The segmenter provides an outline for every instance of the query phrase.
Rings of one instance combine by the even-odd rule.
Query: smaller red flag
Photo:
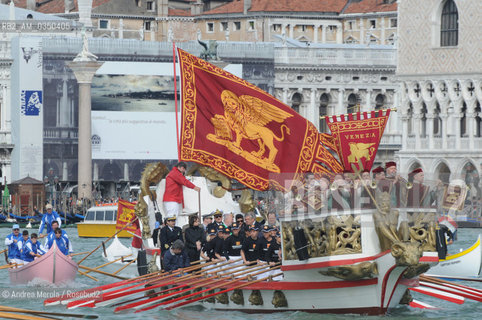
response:
[[[134,208],[136,204],[123,200],[119,200],[118,203],[118,209],[116,226],[116,230],[120,230],[121,229],[126,225],[133,221],[136,217]],[[132,225],[125,228],[126,231],[135,232],[137,228],[135,224]]]

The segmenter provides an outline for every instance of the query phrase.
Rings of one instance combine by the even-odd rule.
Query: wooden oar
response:
[[[191,290],[205,287],[209,286],[210,288],[208,291],[212,289],[211,285],[215,285],[215,283],[223,282],[224,283],[231,278],[227,277],[221,277],[222,275],[218,277],[204,278],[199,280],[194,283],[189,283],[189,288],[170,293],[164,294],[160,296],[153,297],[145,300],[118,307],[113,311],[116,312],[139,307],[143,305],[150,304],[154,303],[161,300],[165,300],[167,298],[184,293]],[[255,269],[264,268],[267,266],[250,266],[246,269]],[[166,302],[156,303],[156,306],[163,304]],[[176,301],[169,300],[165,303],[175,302]],[[233,272],[237,273],[245,270],[239,270]],[[179,298],[183,298],[188,296],[183,296]],[[262,273],[266,272],[265,269]],[[248,271],[252,272],[253,270]],[[195,284],[197,285],[190,285]]]
[[[101,268],[109,265],[119,261],[123,259],[125,257],[129,256],[128,254],[127,256],[123,256],[119,258],[112,261],[110,261],[94,268],[92,269],[99,270]],[[87,271],[84,273],[88,273],[92,271]]]
[[[93,307],[97,304],[104,305],[109,305],[115,303],[110,300],[118,300],[124,297],[137,293],[155,289],[158,288],[190,280],[189,285],[191,285],[199,281],[192,282],[190,281],[205,275],[205,270],[198,270],[197,272],[188,274],[178,277],[178,275],[182,275],[182,272],[166,277],[162,280],[156,279],[147,282],[116,290],[105,293],[93,301],[73,301],[68,303],[68,308],[72,308],[80,306],[89,307]],[[143,295],[142,297],[129,300],[123,303],[125,303],[145,298]],[[143,284],[144,287],[139,289],[133,289]],[[217,270],[207,274],[213,274],[221,271]],[[212,266],[206,269],[218,268],[218,266]],[[164,290],[161,292],[174,290],[174,288],[169,288],[171,289]],[[194,267],[197,268],[202,268],[201,264]],[[184,270],[193,269],[193,267],[189,267]],[[203,275],[199,275],[199,273],[203,273]],[[221,270],[227,270],[228,268]]]
[[[413,299],[409,304],[410,306],[414,308],[427,309],[435,310],[440,309],[433,306],[415,299]]]
[[[6,312],[0,312],[0,317],[3,319],[10,319],[29,320],[45,320],[55,319],[62,320],[58,318],[48,317],[43,317],[31,316],[27,315],[17,314]]]
[[[10,307],[4,306],[0,306],[0,311],[16,312],[21,313],[40,315],[53,316],[58,316],[75,318],[88,319],[96,319],[99,317],[96,315],[73,314],[66,313],[62,313],[50,312],[31,310],[19,308]]]
[[[1,266],[0,269],[16,268],[16,267],[24,265],[22,264],[12,263],[14,264],[9,264]]]
[[[181,278],[172,280],[171,282],[166,282],[159,285],[147,287],[137,292],[139,292],[147,290],[174,284],[175,286],[177,283],[177,286],[166,289],[149,296],[149,298],[157,298],[150,301],[155,301],[163,299],[173,295],[174,294],[178,294],[198,288],[203,287],[207,281],[218,281],[221,279],[218,277],[198,278],[198,280],[192,281],[196,278],[187,278],[183,279]],[[229,280],[228,275],[232,274],[233,275],[242,271],[245,271],[245,269],[252,269],[245,272],[252,272],[256,269],[264,268],[265,266],[251,267],[246,267],[241,270],[237,270],[227,273],[221,275],[224,279]],[[140,300],[146,298],[145,296],[141,296],[121,303],[117,303],[116,306]],[[130,306],[138,306],[150,302],[143,301],[135,304],[130,304]],[[117,298],[117,297],[108,296],[108,299]],[[186,287],[190,287],[183,290],[175,291]],[[174,293],[165,293],[170,291],[174,291]],[[212,273],[216,273],[219,271],[217,270]],[[129,296],[131,293],[129,291]]]
[[[162,280],[170,279],[177,276],[183,272],[185,272],[198,269],[204,267],[201,265],[197,265],[181,269],[175,270],[174,272],[161,276],[155,277],[143,282],[141,282],[121,288],[109,291],[101,294],[101,296],[95,299],[91,298],[80,299],[68,302],[67,306],[68,308],[85,307],[94,307],[96,302],[102,301],[109,300],[107,297],[117,294],[124,293],[122,296],[128,295],[132,294],[132,290],[136,287],[143,286],[153,283],[158,283]],[[153,287],[151,287],[144,290],[148,290]],[[208,265],[213,263],[208,263]]]
[[[55,305],[60,303],[69,301],[73,300],[73,297],[76,297],[99,291],[105,291],[116,288],[121,286],[144,281],[148,279],[157,277],[157,276],[162,273],[158,272],[148,274],[130,279],[103,285],[91,288],[78,291],[71,294],[65,294],[55,297],[44,300],[44,305]]]
[[[161,302],[135,311],[135,313],[141,312],[153,309],[160,306],[173,303],[178,301],[187,299],[192,297],[201,295],[215,289],[228,286],[240,282],[244,280],[248,280],[250,277],[265,273],[267,270],[262,271],[258,272],[244,276],[243,277],[228,281],[222,280],[217,281],[222,283],[212,286],[207,284],[207,288],[200,291],[176,298]],[[202,296],[200,300],[204,299],[214,295],[220,294],[222,292],[217,292],[213,294],[209,294],[206,296]],[[260,279],[259,281],[253,280],[259,282],[267,279],[271,276]],[[249,281],[246,283],[244,283],[244,286],[254,283]],[[196,299],[190,299],[186,304],[195,301],[192,301]],[[171,308],[176,307],[182,304],[176,304],[175,306],[171,306]],[[236,288],[237,286],[231,287]]]
[[[445,284],[447,285],[465,289],[468,290],[470,290],[472,292],[477,292],[480,294],[482,294],[482,290],[475,288],[459,284],[456,284],[452,282],[437,278],[431,277],[433,276],[420,275],[419,279],[425,281],[429,282]]]
[[[86,270],[90,270],[90,271],[98,273],[109,276],[119,279],[123,280],[127,280],[129,278],[123,277],[116,275],[103,271],[81,265],[78,266],[78,267]]]
[[[131,264],[137,260],[137,257],[131,260],[125,265],[121,267],[121,268],[114,272],[113,273],[113,274],[117,274],[126,268]]]
[[[122,231],[128,227],[132,225],[132,223],[136,221],[139,218],[137,217],[129,223],[127,224],[119,230],[113,235],[107,239],[101,242],[101,244],[99,245],[91,251],[84,257],[78,262],[79,265],[93,253],[97,250],[103,245],[105,246],[105,242],[106,243],[113,238]]]
[[[462,304],[465,302],[465,298],[459,295],[454,294],[430,288],[414,287],[410,288],[409,289],[409,290],[417,292],[437,298],[443,300],[458,304]]]
[[[197,301],[202,300],[221,294],[238,289],[242,288],[243,287],[251,285],[255,283],[264,281],[284,274],[281,272],[274,275],[271,275],[260,279],[248,281],[248,282],[237,285],[227,289],[221,290],[217,292],[213,293],[203,296],[185,301],[166,308],[166,310],[171,310]],[[139,312],[141,311],[140,309]]]
[[[71,294],[66,294],[44,300],[44,305],[54,305],[63,302],[65,303],[74,300],[73,296],[74,297],[84,296],[90,293],[99,291],[100,292],[106,291],[113,290],[122,286],[130,285],[138,283],[142,284],[152,279],[156,279],[164,276],[170,274],[170,272],[161,272],[157,271],[155,272],[133,278],[117,282],[78,291]],[[200,266],[202,266],[213,264],[211,261]],[[188,268],[185,268],[184,271],[188,271]]]
[[[87,252],[82,252],[70,254],[70,256],[74,257],[73,256],[81,255],[89,253],[89,251],[85,251]]]
[[[464,291],[450,287],[446,285],[435,284],[435,283],[421,281],[419,286],[431,288],[458,295],[463,297],[466,298],[480,302],[482,302],[482,295],[472,294],[474,293],[468,293]]]
[[[97,282],[98,282],[98,279],[94,277],[91,275],[87,274],[87,273],[80,270],[78,270],[78,273],[87,277]]]
[[[0,250],[0,254],[1,254],[8,251],[8,247],[7,249],[5,249],[1,251]]]
[[[150,303],[152,301],[157,301],[165,298],[172,295],[173,294],[167,294],[159,296],[158,295],[167,291],[169,291],[173,289],[174,288],[172,288],[168,290],[164,290],[161,292],[156,294],[156,296],[150,298],[149,300],[132,303],[131,304],[130,302],[145,298],[146,297],[143,297],[132,299],[128,301],[123,302],[123,304],[128,303],[130,303],[129,305],[123,306],[118,309],[121,310],[126,309],[138,306],[146,303]],[[191,281],[189,283],[190,288],[186,290],[177,291],[176,294],[178,294],[182,292],[191,290],[194,288],[202,287],[202,285],[197,286],[193,286],[193,284],[208,280],[212,280],[214,278],[204,278],[203,276],[214,274],[215,274],[221,270],[216,270],[208,273],[204,273],[198,276],[197,275],[198,280],[193,282]],[[181,282],[176,279],[175,279],[173,284],[176,282]],[[215,281],[219,280],[216,277]],[[162,283],[165,285],[168,283]],[[190,279],[188,280],[193,280],[194,279]],[[215,266],[213,267],[217,267],[219,266]],[[182,281],[186,281],[185,279]],[[223,270],[225,269],[220,269]]]

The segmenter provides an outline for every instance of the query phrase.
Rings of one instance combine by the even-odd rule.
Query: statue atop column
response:
[[[85,27],[83,27],[81,31],[83,44],[82,47],[82,51],[75,57],[73,61],[76,62],[86,62],[97,61],[98,57],[91,53],[88,48],[88,40]]]
[[[198,43],[205,49],[200,53],[200,58],[209,61],[219,61],[219,59],[217,55],[217,50],[218,44],[216,40],[212,40],[204,41],[201,40],[201,33],[199,29],[198,29],[197,33]]]

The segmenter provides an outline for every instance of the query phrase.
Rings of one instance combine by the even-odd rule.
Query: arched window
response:
[[[292,108],[295,112],[299,113],[300,107],[302,100],[302,95],[299,93],[295,93],[292,97]]]
[[[421,122],[422,124],[421,137],[425,137],[427,133],[427,129],[426,131],[427,125],[427,116],[426,118],[427,113],[427,109],[425,103],[422,104],[421,117],[422,115]]]
[[[348,100],[347,113],[353,113],[358,111],[358,105],[357,107],[358,101],[358,97],[356,94],[352,93],[348,96]]]
[[[443,8],[441,18],[441,40],[440,44],[442,47],[449,46],[458,46],[458,11],[456,6],[453,0],[447,0]]]
[[[440,106],[437,101],[436,106],[434,111],[433,128],[433,134],[436,136],[441,136],[442,132],[441,120],[440,113]]]
[[[323,93],[320,98],[320,102],[319,115],[321,116],[319,117],[328,115],[328,106],[330,102],[330,98],[328,94],[324,93]],[[327,131],[325,119],[320,119],[319,126],[319,128],[320,132],[324,133]]]
[[[481,111],[481,107],[478,101],[477,104],[475,111],[475,118],[476,122],[475,135],[477,137],[482,137],[482,124]]]
[[[385,104],[386,100],[385,95],[381,94],[378,94],[375,99],[375,110],[379,110],[383,108]]]
[[[407,112],[408,119],[408,123],[407,124],[408,126],[407,131],[408,129],[408,134],[413,134],[413,107],[411,102],[409,102],[409,106]]]
[[[467,119],[466,115],[467,109],[466,104],[464,101],[462,111],[461,109],[462,116],[460,120],[460,136],[463,137],[467,135],[467,131],[466,120]]]

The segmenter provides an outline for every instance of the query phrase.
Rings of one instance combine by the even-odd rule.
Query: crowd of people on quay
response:
[[[15,264],[20,267],[34,261],[35,257],[40,257],[56,244],[59,250],[66,256],[70,255],[73,251],[72,244],[65,230],[60,228],[62,222],[57,212],[53,211],[52,205],[46,204],[46,211],[42,216],[41,222],[39,228],[38,233],[31,233],[26,229],[20,233],[20,228],[19,224],[13,224],[11,233],[5,237],[5,245],[8,250],[8,263]],[[40,239],[45,238],[43,245]],[[45,229],[46,233],[42,233]]]

